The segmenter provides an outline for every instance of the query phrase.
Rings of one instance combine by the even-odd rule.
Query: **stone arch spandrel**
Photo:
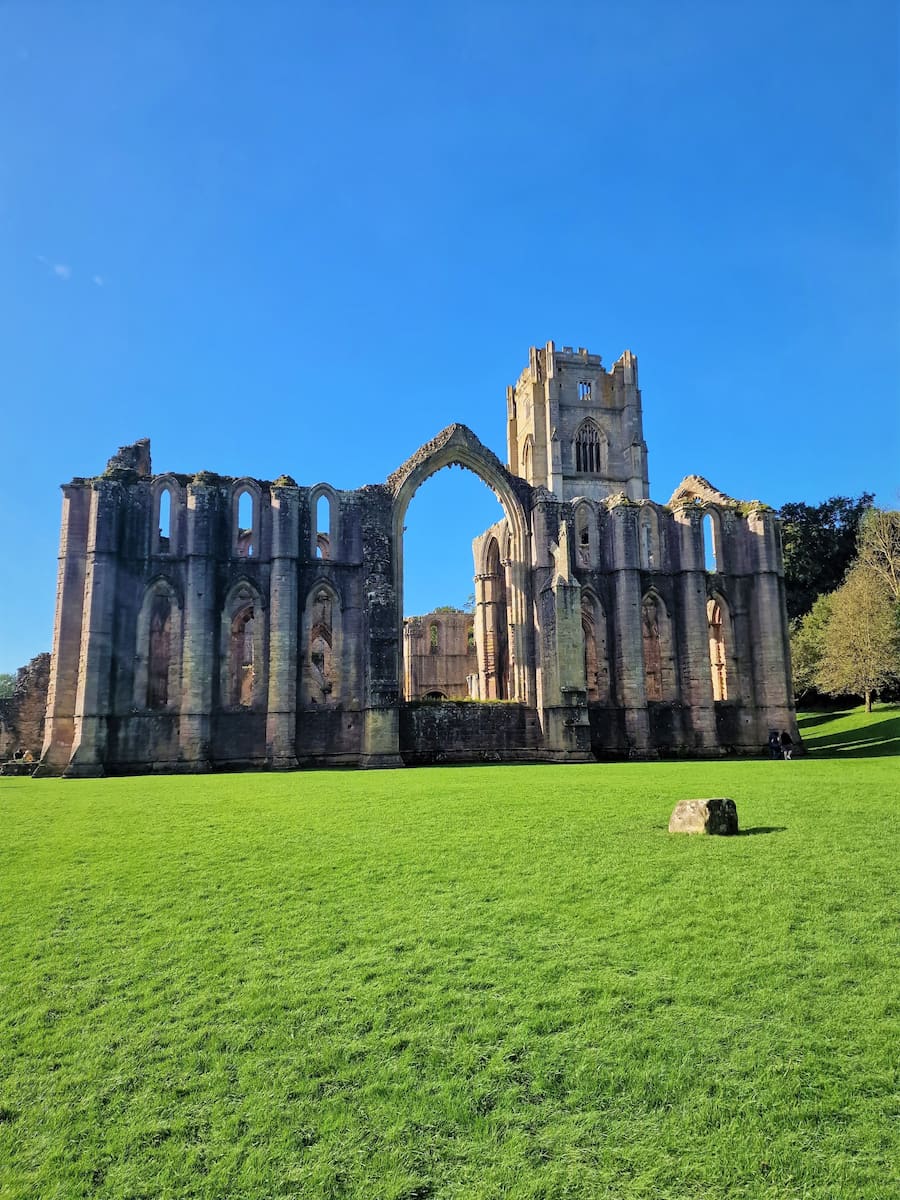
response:
[[[387,479],[386,485],[393,498],[392,532],[395,592],[397,599],[397,648],[402,648],[403,531],[408,505],[421,484],[444,467],[458,465],[472,471],[496,496],[504,512],[510,532],[510,619],[515,631],[510,677],[514,698],[530,704],[535,702],[534,670],[529,664],[532,656],[526,642],[526,632],[529,628],[530,590],[528,572],[531,530],[530,513],[533,490],[527,482],[511,474],[494,454],[466,426],[455,424],[448,427],[423,446]],[[400,679],[401,665],[398,660],[396,677]]]

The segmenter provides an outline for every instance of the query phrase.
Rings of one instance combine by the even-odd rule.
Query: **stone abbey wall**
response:
[[[567,762],[631,754],[757,752],[770,728],[787,729],[798,740],[790,688],[780,540],[775,516],[763,505],[734,502],[698,477],[689,477],[666,506],[649,501],[636,358],[627,353],[608,374],[588,352],[556,351],[552,343],[532,356],[509,400],[509,469],[464,426],[450,425],[381,484],[351,490],[212,475],[153,474],[148,441],[121,449],[98,479],[76,479],[64,486],[56,617],[40,772],[70,775],[332,765],[389,766],[418,762],[540,758]],[[474,651],[467,650],[471,701],[416,704],[423,690],[404,666],[403,529],[407,504],[423,480],[451,463],[469,468],[493,489],[506,517],[475,540]]]

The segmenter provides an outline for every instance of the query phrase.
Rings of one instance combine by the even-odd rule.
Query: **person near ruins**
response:
[[[768,749],[770,758],[774,760],[783,758],[782,747],[777,730],[771,730],[768,739]]]
[[[782,731],[780,739],[780,744],[782,755],[785,760],[792,760],[793,742],[788,731]]]

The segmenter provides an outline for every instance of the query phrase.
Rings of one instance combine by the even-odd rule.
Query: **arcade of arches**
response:
[[[153,474],[148,440],[120,449],[101,476],[65,484],[60,575],[40,773],[70,775],[324,765],[386,766],[430,762],[520,760],[588,761],[608,757],[756,753],[772,728],[785,729],[799,742],[790,689],[782,561],[777,523],[771,510],[734,501],[698,476],[688,476],[666,505],[651,501],[636,356],[626,351],[608,370],[596,354],[551,344],[529,351],[528,363],[507,394],[507,460],[505,465],[466,427],[451,424],[381,484],[341,492],[323,483],[303,487],[286,474],[273,481],[213,475]],[[504,517],[473,540],[474,612],[436,612],[402,620],[403,530],[408,505],[422,482],[452,463],[474,472],[498,499]]]

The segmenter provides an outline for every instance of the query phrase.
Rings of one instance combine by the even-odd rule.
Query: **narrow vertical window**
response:
[[[437,623],[431,623],[429,630],[429,641],[430,653],[435,654],[439,653],[439,628]]]
[[[333,605],[331,594],[326,589],[321,589],[314,598],[311,614],[309,641],[309,666],[311,693],[310,699],[313,704],[327,704],[332,695],[335,683]]]
[[[171,532],[172,510],[171,493],[169,487],[164,487],[159,494],[158,503],[158,553],[169,553],[171,548]]]
[[[656,568],[655,544],[655,531],[652,517],[646,509],[641,515],[639,529],[641,568],[645,570],[652,570]]]
[[[147,706],[152,709],[160,709],[168,706],[169,672],[171,653],[171,603],[167,596],[159,595],[153,599],[150,619]]]
[[[704,554],[705,570],[710,573],[716,573],[718,569],[718,549],[715,522],[710,514],[706,513],[703,518],[702,525],[702,533]]]
[[[661,650],[658,606],[652,596],[646,596],[643,601],[641,613],[642,623],[642,635],[646,700],[651,701],[660,701],[663,697],[662,674],[662,654]]]
[[[723,612],[721,604],[716,600],[710,600],[708,604],[709,646],[713,691],[714,699],[718,701],[728,699],[726,654]]]
[[[317,498],[315,510],[316,544],[316,557],[327,560],[330,556],[331,504],[329,497],[323,493]]]
[[[254,557],[257,551],[254,542],[254,496],[246,489],[239,494],[237,508],[237,554],[241,557]]]
[[[592,386],[590,381],[579,381],[578,386],[579,401],[590,401],[592,397]]]
[[[236,707],[250,707],[252,703],[255,678],[254,669],[254,621],[255,611],[253,605],[247,605],[238,612],[232,620],[229,657],[230,677],[229,697],[232,705]]]

